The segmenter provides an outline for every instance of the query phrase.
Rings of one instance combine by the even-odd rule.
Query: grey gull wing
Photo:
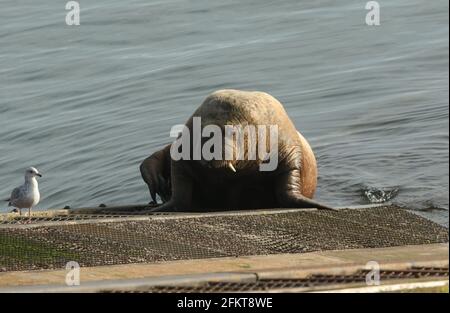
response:
[[[14,205],[16,201],[24,197],[25,195],[25,191],[23,187],[23,186],[15,188],[12,192],[9,201],[9,205]]]

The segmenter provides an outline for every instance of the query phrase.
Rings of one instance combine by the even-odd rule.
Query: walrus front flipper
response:
[[[280,205],[284,207],[303,208],[315,208],[321,210],[330,210],[335,211],[337,210],[326,205],[320,203],[314,200],[307,198],[303,196],[298,196],[295,198],[289,199],[285,205],[281,204]]]
[[[163,204],[149,210],[146,212],[157,213],[162,212],[160,213],[169,212],[179,212],[183,211],[181,210],[171,201],[170,201]]]
[[[328,210],[337,210],[306,197],[301,194],[301,186],[300,171],[296,169],[281,174],[277,180],[276,189],[276,193],[278,205],[283,208],[312,208]]]
[[[169,150],[170,152],[170,144],[163,149],[156,152],[142,162],[140,166],[140,170],[142,177],[146,184],[147,184],[152,201],[157,203],[156,194],[158,194],[163,202],[167,202],[171,198],[170,159]]]
[[[186,167],[183,160],[175,161],[171,159],[171,170],[172,190],[172,194],[170,200],[162,205],[150,210],[150,212],[188,212],[192,210],[192,197],[193,185],[190,171],[186,171]]]

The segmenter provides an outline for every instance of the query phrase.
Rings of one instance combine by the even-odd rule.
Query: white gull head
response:
[[[38,175],[38,177],[42,177],[42,175],[37,169],[33,167],[30,167],[26,170],[25,175],[25,179],[26,181],[30,181],[32,178],[36,178]]]

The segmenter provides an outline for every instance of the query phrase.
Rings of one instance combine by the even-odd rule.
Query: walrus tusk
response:
[[[237,172],[235,168],[231,162],[229,164],[228,162],[228,167],[234,172],[236,173]]]

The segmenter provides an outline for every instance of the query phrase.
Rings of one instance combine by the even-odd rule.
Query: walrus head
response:
[[[245,135],[243,143],[239,143],[235,140],[232,140],[222,137],[222,142],[220,146],[212,146],[207,144],[208,138],[202,138],[201,142],[202,152],[205,147],[210,153],[209,158],[205,159],[205,155],[201,154],[201,160],[198,161],[201,166],[210,169],[219,171],[230,174],[241,174],[250,169],[253,170],[259,167],[261,163],[265,162],[269,154],[266,153],[262,159],[256,152],[259,146],[255,146],[253,152],[255,155],[251,156],[249,149],[251,143]],[[216,149],[221,149],[218,151],[214,150]]]
[[[223,172],[236,173],[238,167],[236,158],[233,155],[233,159],[227,158],[226,151],[228,147],[232,151],[237,155],[243,152],[238,149],[243,149],[237,146],[235,140],[226,140],[223,125],[220,125],[220,134],[214,134],[218,136],[213,143],[211,137],[202,137],[200,142],[202,151],[201,160],[199,161],[202,166],[213,170],[217,170]],[[209,157],[205,159],[204,150],[205,150],[209,153]]]

